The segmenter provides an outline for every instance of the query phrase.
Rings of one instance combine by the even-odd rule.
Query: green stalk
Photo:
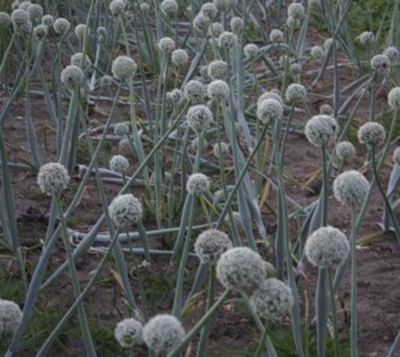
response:
[[[317,357],[325,357],[326,339],[326,334],[329,308],[328,304],[327,287],[327,271],[323,268],[319,268],[318,273],[318,279],[316,293],[315,304],[317,320]]]
[[[166,356],[168,357],[174,357],[178,356],[183,349],[200,330],[203,326],[213,315],[224,302],[230,290],[226,289],[223,293],[213,305],[207,312],[196,324],[186,335],[185,337],[177,347]]]
[[[215,265],[210,263],[209,268],[209,281],[207,299],[206,308],[206,312],[211,308],[214,302],[215,288],[216,278]],[[207,347],[209,336],[209,331],[211,322],[209,319],[204,325],[203,329],[202,329],[196,355],[198,357],[203,357],[207,356]]]
[[[73,261],[71,246],[68,237],[67,229],[59,194],[55,194],[55,198],[58,214],[60,221],[62,233],[61,234],[65,248],[70,272],[73,289],[75,298],[77,298],[81,292],[79,284],[74,259]],[[91,334],[84,306],[84,304],[79,304],[78,311],[79,321],[86,352],[88,356],[96,356],[95,348]]]
[[[357,263],[356,240],[355,230],[356,228],[356,216],[354,212],[352,214],[352,231],[350,243],[351,249],[351,330],[350,334],[351,350],[351,357],[358,357],[358,333],[357,335],[358,327],[358,322],[357,299],[358,288],[357,285]]]

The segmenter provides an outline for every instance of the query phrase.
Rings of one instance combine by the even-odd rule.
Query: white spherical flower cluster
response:
[[[390,65],[390,61],[388,57],[386,55],[382,54],[378,54],[378,55],[373,56],[370,62],[370,64],[373,70],[383,70],[387,69]]]
[[[61,73],[61,82],[69,89],[75,89],[79,87],[82,84],[84,76],[82,69],[77,66],[73,65],[68,65],[70,66],[65,67]]]
[[[306,89],[303,85],[297,83],[293,83],[287,88],[285,96],[287,101],[292,104],[299,104],[304,102],[306,98],[307,94],[307,90]]]
[[[171,57],[172,62],[176,67],[180,67],[185,65],[187,64],[189,60],[189,56],[186,50],[182,49],[177,49],[172,52]]]
[[[341,161],[348,162],[354,158],[356,152],[354,146],[351,142],[347,141],[342,141],[337,144],[335,150],[336,155]]]
[[[129,135],[130,131],[129,123],[125,122],[123,122],[115,124],[114,129],[114,134],[117,136],[123,137]]]
[[[326,226],[318,229],[311,234],[308,238],[305,245],[305,254],[308,260],[315,266],[322,268],[335,268],[347,258],[350,248],[348,240],[344,233],[343,233],[338,229],[330,226]]]
[[[209,179],[206,175],[199,173],[195,173],[191,175],[190,175],[186,184],[186,189],[190,194],[194,195],[199,196],[208,192],[210,183]]]
[[[334,141],[336,137],[338,129],[338,125],[335,119],[328,115],[324,115],[320,114],[312,117],[306,124],[305,129],[305,134],[309,142],[315,146],[320,147]]]
[[[229,86],[226,81],[220,80],[215,80],[210,83],[209,84],[207,88],[207,93],[210,98],[219,101],[224,101],[228,99],[230,91]]]
[[[181,323],[176,317],[166,314],[159,314],[149,320],[143,329],[143,339],[149,349],[159,354],[163,353],[165,354],[171,351],[179,345],[185,335],[185,332]]]
[[[237,34],[237,35],[241,33],[243,31],[244,27],[244,22],[242,18],[240,17],[233,17],[230,21],[230,27],[233,33]]]
[[[150,11],[150,5],[146,2],[142,2],[140,5],[140,10],[143,12],[141,13],[148,14]]]
[[[118,57],[114,59],[111,70],[114,77],[119,80],[123,80],[127,81],[132,78],[133,78],[135,74],[137,69],[137,65],[135,61],[131,58],[127,56],[118,56]]]
[[[54,25],[54,21],[55,21],[53,16],[48,14],[44,14],[46,15],[42,16],[41,21],[42,24],[48,27],[50,27]]]
[[[176,88],[171,91],[167,92],[166,97],[168,102],[169,100],[170,104],[178,104],[183,97],[183,93],[180,89]]]
[[[269,323],[282,323],[291,313],[291,309],[294,301],[291,289],[283,282],[275,278],[269,278],[264,280],[251,296],[250,301],[255,312]]]
[[[41,5],[37,4],[30,4],[27,8],[27,12],[31,21],[35,21],[41,19],[41,18],[43,15],[43,9]]]
[[[296,30],[300,28],[301,26],[301,20],[290,16],[290,17],[287,18],[286,23],[287,27],[291,30]]]
[[[109,6],[109,10],[113,17],[114,16],[118,16],[123,14],[126,9],[126,1],[124,0],[112,0]]]
[[[31,1],[27,0],[29,1],[24,1],[20,2],[19,0],[17,1],[13,2],[15,3],[16,2],[16,6],[18,6],[18,8],[23,10],[26,11],[27,11],[28,7],[31,5]],[[14,9],[14,6],[13,7]]]
[[[85,24],[79,24],[75,27],[74,32],[75,34],[78,39],[82,41],[85,35],[87,28]]]
[[[388,95],[388,103],[390,107],[394,110],[400,110],[400,87],[396,87],[392,89],[391,89]]]
[[[333,185],[333,189],[335,198],[340,202],[348,206],[354,210],[359,208],[362,204],[370,188],[370,185],[367,179],[359,172],[355,170],[350,170],[344,172],[335,178]]]
[[[211,19],[214,19],[217,14],[218,10],[215,4],[211,2],[205,2],[201,7],[201,11],[203,14]]]
[[[383,54],[387,56],[392,64],[397,62],[398,61],[400,56],[399,52],[397,48],[393,46],[390,46],[384,50]]]
[[[28,13],[24,10],[20,9],[15,9],[11,14],[11,18],[14,28],[17,33],[24,34],[30,33],[32,29],[32,22],[30,21]]]
[[[143,327],[142,323],[133,318],[127,318],[117,323],[114,331],[114,335],[116,339],[122,348],[132,348],[133,346],[141,344],[143,341],[142,335]]]
[[[329,104],[322,104],[320,107],[320,114],[328,115],[332,116],[334,114],[334,110],[333,109]]]
[[[201,12],[198,14],[197,14],[193,20],[193,28],[197,31],[202,34],[205,34],[208,30],[208,29],[211,24],[211,19],[203,13]]]
[[[359,35],[359,39],[360,43],[364,46],[366,46],[370,44],[374,41],[374,35],[372,32],[368,31],[364,31]]]
[[[160,5],[160,8],[163,13],[167,16],[171,16],[172,17],[176,16],[178,9],[178,5],[175,0],[163,0]]]
[[[133,224],[137,224],[142,220],[143,214],[143,210],[142,206],[140,202],[134,195],[130,194],[125,194],[116,196],[109,206],[109,213],[110,217],[114,223],[118,228],[126,228]]]
[[[223,12],[227,12],[225,11],[229,10],[233,3],[233,1],[231,0],[213,0],[213,2],[218,10],[218,11]]]
[[[99,26],[96,31],[96,34],[99,42],[102,42],[106,39],[107,35],[107,29],[103,26]]]
[[[213,146],[213,155],[218,158],[228,153],[229,151],[229,146],[227,143],[223,142],[219,143],[215,143]]]
[[[218,46],[225,49],[229,49],[233,48],[236,44],[237,42],[237,38],[236,34],[233,33],[228,31],[224,31],[218,38]]]
[[[67,19],[63,18],[57,18],[54,22],[53,27],[54,31],[59,35],[60,35],[64,36],[70,29],[71,25],[69,21]]]
[[[358,131],[358,139],[361,144],[363,144],[375,147],[380,145],[384,143],[386,136],[385,130],[383,126],[376,122],[368,122],[361,126]]]
[[[5,28],[11,26],[12,22],[11,18],[9,14],[5,12],[0,12],[0,27]]]
[[[255,58],[258,54],[259,53],[259,49],[257,45],[253,43],[252,43],[245,45],[243,49],[244,54],[247,59],[251,59]]]
[[[207,73],[210,78],[214,80],[222,79],[226,79],[228,70],[228,66],[227,63],[221,60],[213,60],[207,67]]]
[[[268,98],[258,103],[257,108],[257,118],[266,125],[271,121],[276,120],[281,118],[283,114],[283,105],[277,100],[272,98]]]
[[[37,177],[37,181],[41,191],[46,194],[50,196],[54,194],[58,194],[67,188],[70,178],[68,172],[64,166],[60,164],[55,162],[51,162],[41,166]]]
[[[325,57],[326,53],[323,47],[316,45],[311,48],[311,52],[310,53],[312,58],[318,61],[322,61]]]
[[[127,158],[122,155],[114,155],[110,160],[109,165],[110,169],[115,172],[121,174],[121,175],[126,173],[129,167],[129,162]]]
[[[90,59],[86,54],[83,58],[83,53],[79,52],[71,56],[70,63],[72,65],[76,65],[74,66],[80,67],[82,61],[82,65],[81,67],[83,71],[85,71],[89,70],[92,64]]]
[[[280,95],[279,91],[277,91],[273,89],[274,90],[264,92],[258,99],[257,101],[257,105],[260,105],[261,102],[267,99],[272,99],[276,100],[282,104],[283,106],[283,100],[281,96]]]
[[[132,152],[132,145],[129,138],[125,137],[120,140],[118,144],[118,150],[122,153],[126,155],[131,154]]]
[[[302,70],[302,65],[299,63],[295,62],[290,65],[290,72],[293,76],[297,76],[301,74]]]
[[[175,42],[172,38],[168,37],[164,37],[162,38],[161,38],[158,44],[159,49],[163,52],[166,53],[171,53],[175,48]]]
[[[36,26],[35,26],[33,30],[33,37],[38,41],[42,41],[47,35],[47,31],[48,27],[46,25],[40,24]]]
[[[297,20],[301,20],[303,19],[305,15],[305,11],[304,6],[300,3],[292,2],[294,3],[290,4],[287,10],[287,12],[288,16],[293,18]]]
[[[222,254],[218,261],[216,269],[217,277],[221,284],[226,288],[237,290],[251,291],[258,287],[265,278],[266,272],[266,265],[259,254],[247,247],[236,247],[228,250]]]
[[[5,300],[0,298],[0,336],[4,337],[6,335],[12,335],[21,321],[22,317],[22,313],[20,308],[17,304],[12,301]]]
[[[209,26],[209,34],[215,38],[218,38],[224,31],[224,27],[221,23],[217,22],[213,23]]]
[[[203,101],[205,94],[205,86],[199,81],[195,80],[191,80],[186,83],[186,84],[183,91],[184,92],[184,96],[189,100],[194,103],[199,103]]]
[[[269,38],[270,42],[275,43],[279,43],[284,42],[284,35],[282,31],[278,29],[272,29],[269,35]]]
[[[224,252],[231,248],[232,248],[232,243],[227,234],[219,230],[215,229],[208,229],[200,234],[196,240],[194,247],[195,253],[199,258],[201,262],[205,264],[210,263],[214,264]]]
[[[397,148],[393,151],[393,153],[392,158],[395,164],[400,165],[400,147],[399,147]]]

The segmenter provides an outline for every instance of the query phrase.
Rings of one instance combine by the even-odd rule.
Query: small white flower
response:
[[[162,353],[167,353],[176,348],[185,336],[185,332],[180,321],[171,315],[165,314],[159,314],[148,321],[143,330],[143,338],[148,348],[156,352],[157,354]]]
[[[123,122],[115,124],[114,129],[114,134],[117,136],[124,137],[128,135],[129,135],[130,132],[129,123],[125,122]]]
[[[208,85],[207,90],[208,96],[212,99],[214,99],[218,101],[224,101],[228,99],[230,91],[229,86],[225,81],[221,80],[214,80]]]
[[[229,146],[227,143],[223,142],[219,143],[215,143],[213,146],[213,155],[218,158],[228,153],[229,151]]]
[[[195,173],[191,175],[190,175],[186,184],[186,188],[189,193],[193,195],[199,196],[208,192],[210,183],[209,179],[206,175],[199,173]]]
[[[9,14],[5,12],[0,12],[0,27],[5,28],[11,26],[12,22],[11,18]]]
[[[360,208],[370,188],[370,185],[368,181],[362,174],[355,170],[350,170],[344,172],[335,178],[333,185],[334,195],[337,200],[342,203],[348,206],[354,210]]]
[[[69,89],[75,89],[79,87],[82,84],[84,76],[82,69],[74,65],[70,65],[66,67],[65,67],[61,73],[61,82]]]
[[[281,103],[277,100],[272,98],[268,98],[270,99],[266,99],[259,103],[257,107],[257,115],[258,119],[266,125],[267,124],[271,121],[275,120],[279,120],[282,117],[283,113],[283,107]]]
[[[397,48],[393,46],[390,46],[384,50],[383,54],[387,56],[392,64],[397,62],[399,60],[399,56],[400,56],[399,52]]]
[[[166,53],[171,53],[175,48],[175,42],[172,38],[168,37],[164,37],[162,38],[161,38],[158,44],[159,49],[163,52]]]
[[[220,12],[226,12],[232,6],[233,2],[232,0],[213,0],[213,2],[217,8]]]
[[[161,10],[165,15],[173,17],[176,16],[178,9],[178,5],[175,0],[163,0],[160,5],[160,8]]]
[[[172,62],[175,66],[179,67],[183,66],[187,64],[189,60],[189,56],[186,50],[182,49],[177,49],[172,52],[171,57]]]
[[[272,29],[269,35],[269,38],[270,42],[275,43],[279,43],[284,42],[284,35],[282,31],[278,29]]]
[[[86,31],[87,28],[85,24],[79,24],[75,27],[74,32],[75,34],[78,39],[82,41],[85,35]]]
[[[224,32],[224,28],[222,24],[218,22],[214,22],[216,23],[212,23],[209,27],[209,32],[213,37],[217,38]]]
[[[366,46],[373,42],[375,37],[373,33],[369,31],[365,31],[360,34],[359,39],[360,43],[364,46]]]
[[[124,0],[112,0],[109,6],[110,14],[111,12],[112,16],[118,16],[122,14],[123,14],[126,9],[126,1]]]
[[[208,229],[200,234],[196,240],[194,247],[195,252],[203,264],[211,263],[215,263],[218,258],[228,249],[232,248],[232,243],[227,234],[219,230],[215,229]]]
[[[71,26],[70,22],[67,19],[63,18],[57,18],[54,23],[53,26],[55,32],[60,35],[64,35],[69,31]]]
[[[218,10],[215,4],[211,2],[205,2],[201,7],[201,12],[205,15],[211,19],[214,19],[217,14]]]
[[[15,302],[11,301],[0,299],[0,336],[3,337],[6,335],[12,335],[15,331],[22,319],[22,313],[20,308]]]
[[[286,91],[286,98],[289,103],[294,104],[300,104],[304,102],[306,98],[307,94],[307,92],[306,88],[302,85],[297,83],[290,84]]]
[[[238,35],[239,34],[243,31],[244,27],[244,22],[242,18],[240,17],[233,17],[230,22],[230,25],[232,32]]]
[[[334,113],[334,111],[332,107],[328,104],[324,104],[320,106],[320,114],[322,114],[332,116]]]
[[[206,34],[205,33],[209,30],[208,29],[211,24],[211,19],[202,12],[198,13],[193,20],[193,28],[200,33]]]
[[[252,43],[245,45],[243,49],[244,54],[246,58],[251,59],[255,58],[258,54],[259,53],[259,49],[257,45],[253,43]]]
[[[294,19],[301,20],[303,19],[305,15],[305,11],[304,6],[300,3],[293,2],[293,3],[289,5],[287,12],[289,17],[293,17]]]
[[[55,21],[53,16],[48,14],[44,15],[41,19],[41,23],[46,26],[50,28],[51,27],[54,25],[54,21]]]
[[[109,206],[109,213],[110,217],[114,223],[118,228],[126,228],[133,224],[139,223],[142,219],[143,215],[143,211],[142,206],[140,202],[136,197],[131,194],[125,194],[116,196]]]
[[[318,61],[322,61],[325,57],[326,53],[323,47],[319,46],[313,46],[311,49],[311,57],[316,60]]]
[[[122,155],[114,155],[111,159],[109,163],[109,166],[111,170],[120,174],[122,174],[121,175],[126,173],[129,167],[129,162],[127,158]]]
[[[143,327],[141,323],[133,318],[127,318],[117,323],[114,331],[114,335],[116,339],[122,348],[132,348],[133,346],[141,344],[143,341],[142,335]]]
[[[354,146],[351,142],[347,141],[342,141],[337,144],[335,150],[337,156],[341,161],[345,161],[347,162],[354,158],[356,151],[355,153],[355,148]]]
[[[372,69],[377,70],[383,70],[387,69],[390,65],[390,61],[388,57],[387,56],[383,54],[381,54],[373,56],[370,62]]]
[[[282,323],[286,317],[290,316],[291,310],[293,303],[293,296],[290,288],[280,280],[274,278],[270,278],[264,280],[260,285],[253,293],[250,300],[252,306],[258,315],[270,323]]]
[[[41,5],[37,4],[30,4],[26,10],[28,14],[31,21],[34,21],[40,19],[43,15],[43,9]]]
[[[113,61],[112,65],[112,69],[111,70],[114,77],[119,80],[124,80],[126,81],[134,77],[135,74],[137,69],[137,66],[135,62],[132,58],[125,56],[119,56]]]
[[[392,89],[391,89],[388,95],[388,103],[390,107],[394,110],[400,110],[400,87],[396,87]]]
[[[214,80],[215,80],[222,79],[220,80],[226,79],[227,75],[228,68],[227,63],[221,60],[213,60],[207,67],[207,73],[210,78]]]
[[[236,45],[237,41],[237,35],[231,32],[225,31],[218,37],[218,46],[222,48],[229,49],[233,48]]]
[[[184,96],[189,100],[194,103],[199,103],[203,101],[205,94],[205,86],[200,81],[194,80],[189,80],[184,87]]]
[[[86,54],[84,58],[82,52],[78,52],[71,56],[70,64],[79,67],[82,61],[82,67],[81,65],[82,70],[86,71],[90,68],[92,64],[90,59]]]
[[[314,145],[318,147],[329,144],[335,140],[337,133],[338,129],[338,125],[336,121],[333,117],[326,115],[321,114],[313,117],[306,123],[305,130],[305,134],[309,142]]]
[[[55,162],[51,162],[53,163],[48,163],[41,166],[37,177],[37,181],[40,188],[42,192],[50,196],[56,193],[60,193],[67,188],[70,178],[68,172],[64,166]]]
[[[350,248],[349,243],[345,235],[339,229],[329,226],[320,228],[312,233],[308,238],[305,245],[305,254],[308,260],[315,266],[322,268],[335,268],[347,258]]]
[[[385,140],[386,136],[384,127],[380,124],[376,122],[368,122],[361,126],[358,131],[358,139],[361,144],[363,144],[375,147],[383,144]]]
[[[232,248],[223,253],[219,259],[216,267],[217,277],[221,284],[226,288],[238,290],[250,291],[258,287],[265,278],[266,272],[266,266],[259,254],[247,247],[235,247],[237,248]]]

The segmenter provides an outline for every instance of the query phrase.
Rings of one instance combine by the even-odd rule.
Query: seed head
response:
[[[398,61],[400,54],[399,56],[399,52],[397,48],[393,46],[386,48],[383,53],[385,55],[388,57],[392,65]]]
[[[120,174],[122,174],[121,175],[126,173],[129,167],[129,162],[127,158],[122,155],[114,155],[111,159],[109,163],[109,166],[111,170]]]
[[[141,344],[143,341],[142,335],[143,329],[142,323],[133,318],[127,318],[117,323],[114,331],[114,335],[116,339],[122,348],[131,348],[136,345]]]
[[[221,60],[213,60],[207,67],[207,73],[210,78],[214,80],[222,79],[226,79],[227,75],[228,68],[227,63]]]
[[[5,12],[0,12],[0,28],[6,28],[10,26],[11,26],[12,22],[11,18],[9,14]]]
[[[199,103],[203,101],[205,94],[205,88],[203,84],[199,81],[195,80],[189,80],[184,87],[184,95],[187,99],[193,103]]]
[[[210,183],[209,179],[206,175],[199,173],[195,173],[191,175],[190,175],[186,184],[186,188],[188,192],[189,193],[193,195],[198,196],[202,195],[208,192]]]
[[[37,177],[37,181],[41,191],[46,194],[50,196],[54,194],[58,194],[67,188],[70,178],[68,172],[64,166],[60,164],[55,162],[51,162],[41,166]]]
[[[70,65],[66,67],[65,67],[61,73],[61,81],[67,88],[72,90],[77,88],[81,85],[83,81],[84,75],[83,71],[78,67],[74,65]]]
[[[112,69],[111,70],[114,77],[119,80],[123,81],[127,81],[132,78],[133,78],[136,72],[137,68],[136,62],[131,58],[126,56],[119,56],[113,61],[112,65]]]
[[[20,308],[15,302],[11,301],[0,299],[0,336],[4,337],[6,335],[12,335],[15,331],[17,327],[20,323],[22,318],[22,313]]]
[[[358,139],[361,144],[369,145],[370,146],[375,147],[379,146],[384,143],[386,136],[384,127],[380,124],[376,122],[368,122],[361,126],[358,131]]]
[[[42,41],[47,35],[47,26],[42,24],[35,26],[33,30],[33,34],[34,38],[38,41]]]
[[[77,38],[81,41],[82,41],[85,35],[87,28],[85,24],[79,24],[75,27],[74,32]]]
[[[302,70],[302,67],[300,63],[295,62],[290,65],[290,71],[293,76],[297,76],[301,74]]]
[[[223,142],[219,143],[215,143],[213,146],[213,155],[218,158],[221,156],[223,156],[229,152],[229,146],[227,143]]]
[[[114,129],[114,134],[117,136],[124,137],[128,135],[129,135],[130,131],[129,124],[126,122],[123,122],[115,124]]]
[[[208,29],[211,24],[211,19],[202,12],[198,13],[193,20],[193,25],[194,29],[200,33],[205,34],[208,30]]]
[[[318,61],[322,61],[325,57],[326,53],[323,47],[319,46],[313,46],[311,49],[311,57],[316,60]]]
[[[167,16],[173,17],[176,16],[178,9],[178,5],[175,0],[163,0],[160,5],[160,8],[163,13]]]
[[[258,54],[259,53],[259,49],[257,45],[252,43],[245,45],[243,49],[244,54],[246,58],[251,59],[255,58]]]
[[[392,89],[391,90],[388,95],[388,103],[389,105],[392,109],[397,111],[400,110],[400,87],[396,87]]]
[[[172,63],[177,67],[181,67],[187,64],[189,60],[189,56],[186,50],[182,49],[177,49],[172,52],[171,57]]]
[[[334,195],[337,200],[342,203],[349,207],[353,210],[356,210],[361,207],[365,197],[370,189],[370,185],[368,181],[362,174],[355,170],[350,170],[344,172],[335,178],[333,185]]]
[[[28,33],[32,30],[32,24],[30,20],[29,21],[29,16],[27,12],[21,9],[17,9],[12,12],[11,17],[11,18],[15,31],[21,34]]]
[[[238,290],[250,291],[258,287],[265,278],[266,272],[266,268],[265,263],[262,259],[259,254],[247,247],[236,247],[228,250],[222,254],[218,261],[216,269],[217,277],[221,284],[226,288]]]
[[[125,12],[126,8],[126,1],[124,0],[112,0],[109,6],[110,14],[111,12],[112,16],[119,16],[123,14]]]
[[[56,19],[53,25],[54,31],[58,34],[64,36],[70,29],[71,25],[69,21],[67,19],[63,18],[59,18],[57,19]]]
[[[158,46],[160,50],[164,53],[171,53],[175,48],[175,42],[172,38],[168,37],[163,37],[159,42]]]
[[[271,98],[262,101],[258,104],[257,109],[257,115],[258,119],[266,125],[267,124],[271,121],[276,120],[278,120],[282,117],[283,113],[283,106],[278,100]]]
[[[242,18],[240,17],[233,17],[230,22],[230,27],[233,33],[237,35],[238,35],[243,31],[244,27],[244,22]]]
[[[213,2],[217,8],[219,12],[225,12],[232,6],[233,2],[232,0],[213,0]]]
[[[201,11],[203,14],[211,19],[214,19],[217,14],[218,10],[214,3],[210,2],[205,2],[201,7]]]
[[[271,43],[280,43],[284,42],[284,35],[282,31],[278,29],[272,29],[269,35],[269,39]]]
[[[355,148],[353,144],[351,142],[347,141],[343,141],[337,144],[335,149],[336,155],[339,159],[340,160],[344,162],[348,162],[352,160],[354,158],[356,151],[355,153]]]
[[[287,12],[289,17],[291,17],[297,20],[301,20],[303,19],[305,15],[305,11],[304,6],[300,3],[293,2],[293,3],[289,5]]]
[[[218,22],[214,22],[216,23],[212,23],[209,28],[209,32],[213,37],[217,38],[224,32],[224,28],[222,24]]]
[[[53,26],[54,24],[54,17],[51,15],[47,14],[43,16],[41,20],[41,23],[49,28]]]
[[[229,49],[233,48],[236,45],[237,41],[237,37],[234,33],[226,31],[224,31],[218,38],[218,46],[225,49]]]
[[[381,54],[373,56],[370,63],[373,70],[383,70],[387,69],[390,65],[390,61],[388,57],[387,56],[383,54]]]
[[[332,107],[328,104],[324,104],[320,106],[320,114],[322,114],[332,116],[334,113],[334,111]]]
[[[27,10],[29,17],[31,21],[40,20],[43,15],[43,9],[41,5],[37,4],[30,4],[27,8]]]
[[[229,86],[225,81],[221,80],[214,80],[208,85],[207,90],[208,96],[212,99],[213,99],[217,101],[224,101],[228,99],[230,91]]]
[[[334,141],[336,137],[338,129],[338,125],[335,119],[331,116],[325,115],[320,114],[313,117],[308,121],[305,127],[305,134],[309,142],[315,146],[320,147]]]
[[[303,85],[296,83],[290,84],[286,91],[286,99],[289,103],[296,104],[300,104],[304,102],[307,95],[307,93],[306,89]]]
[[[143,215],[143,211],[142,206],[140,202],[136,197],[131,194],[123,194],[115,197],[109,206],[109,213],[110,217],[114,223],[118,228],[128,228],[130,225],[139,223],[142,219]]]
[[[83,53],[79,52],[71,56],[70,64],[75,66],[80,67],[82,61],[82,65],[81,67],[83,71],[85,71],[89,70],[92,64],[90,59],[87,55],[83,56]]]
[[[293,303],[293,296],[290,288],[280,280],[273,278],[269,278],[264,280],[256,290],[252,294],[250,301],[253,308],[258,315],[270,323],[282,323],[286,317],[290,316],[291,310]]]
[[[143,338],[148,348],[154,351],[158,354],[163,353],[167,353],[176,348],[185,336],[185,332],[180,321],[171,315],[165,314],[159,314],[149,320],[143,329]]]
[[[199,258],[201,262],[205,264],[210,263],[214,264],[224,252],[232,247],[232,243],[229,238],[228,235],[221,231],[216,229],[209,229],[202,232],[198,237],[195,243],[194,248],[196,254]]]
[[[360,34],[359,39],[360,43],[364,46],[366,46],[373,42],[374,40],[374,35],[373,33],[369,31],[365,31]]]

